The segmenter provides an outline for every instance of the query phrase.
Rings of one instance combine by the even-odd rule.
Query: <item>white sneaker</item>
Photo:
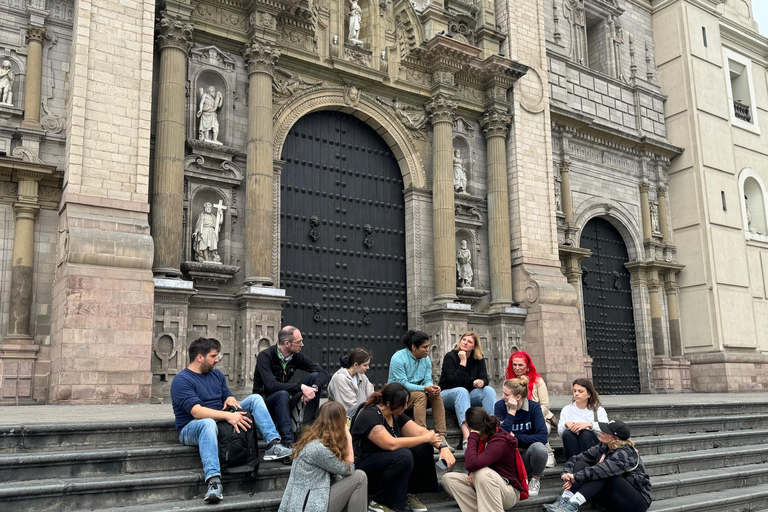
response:
[[[556,463],[556,461],[555,456],[553,452],[550,452],[547,458],[546,467],[549,468],[555,467]]]
[[[538,496],[540,489],[540,480],[538,479],[531,478],[528,484],[529,488],[529,496],[532,497]]]

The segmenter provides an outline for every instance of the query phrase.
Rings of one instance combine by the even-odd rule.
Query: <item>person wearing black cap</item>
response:
[[[624,422],[616,420],[609,422],[600,422],[600,443],[574,456],[565,464],[561,476],[564,492],[554,504],[544,505],[544,509],[550,512],[574,512],[587,501],[593,501],[609,510],[620,510],[624,512],[646,512],[652,501],[650,480],[633,442],[630,438],[630,429]]]

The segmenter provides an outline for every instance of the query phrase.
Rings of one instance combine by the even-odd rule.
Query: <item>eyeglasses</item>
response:
[[[301,345],[303,345],[303,338],[298,340],[293,341],[289,342],[292,344]]]

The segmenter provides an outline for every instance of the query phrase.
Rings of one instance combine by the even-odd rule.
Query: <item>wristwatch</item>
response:
[[[443,441],[442,441],[438,447],[438,449],[440,449],[447,448],[448,446],[447,442]]]

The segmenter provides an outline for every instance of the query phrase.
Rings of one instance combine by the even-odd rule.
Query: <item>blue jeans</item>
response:
[[[281,390],[270,394],[264,399],[267,407],[272,416],[284,443],[290,445],[294,444],[294,434],[291,422],[291,411],[298,403],[302,396],[302,391],[292,394],[285,390]],[[304,405],[302,422],[306,423],[311,423],[314,421],[319,405],[322,388],[320,385],[314,399]],[[301,381],[301,384],[312,386],[315,382],[317,373],[311,373]]]
[[[482,388],[474,388],[471,392],[461,387],[443,390],[441,392],[445,408],[454,410],[458,419],[459,426],[465,422],[465,415],[467,410],[472,406],[482,406],[491,416],[494,412],[494,406],[496,399],[496,392],[491,386],[485,386]]]
[[[179,433],[180,444],[190,446],[198,446],[206,481],[214,476],[220,476],[220,469],[218,449],[218,430],[215,419],[207,418],[190,421]],[[253,393],[240,403],[241,407],[252,414],[256,426],[264,441],[268,443],[280,437],[276,430],[262,397]]]

